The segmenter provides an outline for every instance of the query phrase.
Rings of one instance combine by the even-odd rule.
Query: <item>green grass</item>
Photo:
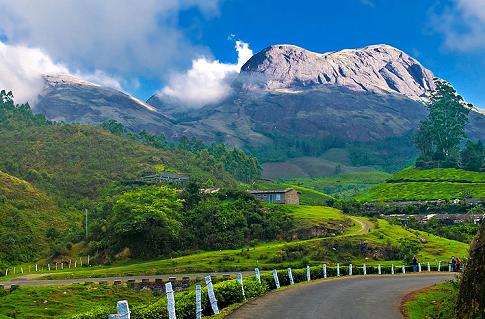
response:
[[[421,262],[429,261],[434,264],[439,260],[448,260],[449,256],[467,256],[468,245],[455,241],[446,239],[423,232],[413,230],[390,224],[384,220],[378,220],[374,228],[370,232],[360,233],[360,227],[354,226],[342,235],[330,237],[288,242],[278,242],[264,243],[246,249],[199,252],[181,257],[143,262],[134,262],[109,266],[101,266],[73,271],[65,271],[49,275],[50,279],[114,276],[119,275],[194,273],[220,271],[252,270],[257,264],[263,269],[294,267],[302,267],[307,264],[316,265],[326,262],[330,264],[338,262],[343,263],[352,262],[356,264],[365,262],[369,264],[375,263],[388,264],[392,263],[399,264],[403,262],[395,259],[386,258],[385,254],[389,248],[397,247],[406,239],[422,242],[421,249],[417,255]],[[369,223],[373,223],[366,218],[359,218]]]
[[[425,170],[419,170],[412,167],[405,169],[389,178],[386,183],[380,184],[374,187],[365,193],[356,197],[357,200],[364,201],[404,201],[427,200],[448,200],[467,197],[468,198],[482,199],[485,198],[485,172],[479,172],[467,171],[459,169],[444,169],[440,168]]]
[[[455,318],[453,312],[453,298],[457,293],[457,289],[454,284],[447,282],[449,283],[440,284],[423,290],[412,296],[410,300],[406,301],[403,306],[407,318],[412,319],[426,319],[439,318],[443,319],[450,318],[448,319]]]
[[[377,184],[381,183],[391,176],[390,174],[380,171],[371,171],[367,172],[350,172],[331,176],[313,177],[314,178],[307,177],[303,177],[281,180],[286,183],[319,191],[328,194],[337,198],[350,198],[369,189]]]
[[[105,305],[112,306],[113,313],[116,313],[116,302],[120,300],[128,299],[132,307],[138,305],[151,303],[159,299],[150,292],[142,291],[136,291],[127,287],[107,285],[88,284],[86,285],[54,286],[28,287],[20,287],[11,292],[4,295],[0,295],[0,318],[30,318],[68,318],[77,313],[89,311],[96,307]]]

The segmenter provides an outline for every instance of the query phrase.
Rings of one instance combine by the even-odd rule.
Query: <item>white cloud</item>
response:
[[[444,38],[444,45],[448,48],[452,50],[465,52],[485,49],[485,6],[483,0],[453,0],[451,6],[444,8],[441,12],[432,14],[432,25],[435,30],[443,34]]]
[[[52,58],[43,51],[38,48],[32,48],[24,46],[17,46],[6,44],[0,41],[0,89],[5,89],[14,93],[15,101],[19,103],[29,102],[31,104],[35,104],[38,94],[42,91],[44,84],[42,77],[44,75],[50,75],[69,74],[97,84],[112,87],[117,89],[121,89],[120,82],[101,71],[97,70],[93,73],[71,72],[66,64],[54,62]]]
[[[55,60],[61,60],[76,69],[97,69],[126,78],[140,75],[159,76],[175,66],[185,65],[196,56],[209,52],[206,48],[192,45],[187,37],[180,29],[178,22],[179,13],[185,9],[196,8],[206,16],[217,15],[219,0],[82,0],[44,0],[40,1],[24,0],[0,0],[1,13],[0,26],[0,38],[6,38],[9,44],[26,45],[40,48]]]
[[[193,60],[191,69],[183,73],[175,73],[170,77],[168,85],[158,92],[158,96],[162,99],[166,99],[175,100],[180,106],[195,108],[211,103],[217,102],[229,95],[231,91],[231,82],[240,71],[242,65],[252,57],[253,53],[248,44],[241,41],[236,41],[235,47],[238,54],[238,60],[237,64],[226,64],[219,61],[210,59],[203,57]]]

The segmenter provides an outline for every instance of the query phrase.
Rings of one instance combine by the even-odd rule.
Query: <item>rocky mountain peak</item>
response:
[[[357,49],[348,49],[325,53],[317,53],[292,45],[273,45],[254,55],[241,69],[241,79],[245,89],[261,89],[273,91],[305,88],[328,84],[341,85],[359,91],[382,91],[401,94],[416,100],[425,98],[427,93],[434,88],[432,72],[423,67],[418,61],[402,51],[386,44],[380,44]]]

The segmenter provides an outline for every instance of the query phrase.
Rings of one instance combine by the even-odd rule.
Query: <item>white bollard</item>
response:
[[[431,271],[430,264],[431,263],[427,262],[427,269],[429,273]]]
[[[382,265],[378,264],[378,275],[381,275],[381,266]]]
[[[5,276],[9,275],[8,274],[8,267],[5,272]]]
[[[363,264],[363,275],[366,275],[366,266],[367,265]]]
[[[243,281],[242,273],[237,273],[237,281],[241,286],[242,292],[242,297],[243,295],[244,299],[246,299],[245,294],[244,288]]]
[[[29,274],[31,271],[31,266],[29,264],[28,269]]]
[[[349,264],[349,268],[348,273],[349,276],[352,276],[352,264]]]
[[[51,266],[49,262],[48,264],[48,270],[50,273],[51,270]]]
[[[80,266],[82,267],[83,266],[82,257],[80,257]]]
[[[167,307],[169,318],[170,319],[176,319],[175,305],[174,294],[171,281],[165,284],[165,288],[167,297]]]
[[[291,268],[288,268],[287,271],[288,271],[288,275],[290,283],[290,285],[294,285],[294,281]]]
[[[64,266],[62,265],[64,265],[62,261],[61,263],[61,270],[65,269],[64,268]]]
[[[196,319],[201,319],[202,317],[202,312],[201,295],[201,285],[196,285]]]
[[[307,281],[310,281],[311,279],[310,267],[308,264],[306,270]]]
[[[219,314],[219,309],[217,304],[217,300],[215,296],[211,279],[211,276],[209,275],[205,277],[205,281],[208,289],[208,295],[211,306],[214,313],[215,314]]]
[[[88,254],[87,260],[87,264],[89,267],[90,263],[90,257]]]
[[[404,264],[403,266],[402,264],[402,273],[405,274],[406,273],[405,268]]]
[[[71,267],[71,263],[72,261],[70,259],[69,264],[69,270]]]
[[[394,271],[394,266],[392,263],[391,268],[391,274],[392,274],[396,273]]]
[[[441,261],[438,261],[438,272],[442,271],[441,270]]]
[[[77,268],[77,261],[75,261],[74,266],[74,268]]]
[[[421,267],[421,263],[418,263],[418,272],[421,272],[422,271]]]
[[[278,275],[276,269],[275,269],[272,271],[275,283],[276,289],[279,289],[280,287],[280,285]]]
[[[448,271],[451,272],[452,270],[450,262],[448,265]]]
[[[21,270],[22,275],[24,272],[22,265],[20,268]]]
[[[58,264],[56,261],[55,266],[55,270],[58,270]]]
[[[35,268],[36,273],[38,270],[38,265],[36,263]]]
[[[260,272],[259,268],[255,268],[255,274],[257,279],[260,284],[261,284],[261,279]]]
[[[324,278],[327,278],[327,265],[325,264],[323,264],[323,274]]]
[[[337,263],[336,268],[336,272],[338,278],[340,276],[340,272],[339,263]]]

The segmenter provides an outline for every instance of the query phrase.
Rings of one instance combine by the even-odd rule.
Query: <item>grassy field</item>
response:
[[[13,318],[19,319],[24,318],[44,318],[48,317],[57,318],[71,318],[74,314],[91,310],[97,306],[108,305],[112,305],[113,309],[113,313],[116,313],[116,301],[127,299],[130,301],[130,306],[135,306],[139,304],[145,304],[153,302],[158,299],[151,292],[141,291],[136,291],[127,287],[107,285],[88,284],[86,285],[56,286],[30,287],[19,287],[10,293],[0,294],[0,319]]]
[[[466,171],[458,169],[440,169],[420,170],[413,168],[408,168],[389,178],[386,183],[380,184],[374,187],[368,191],[356,197],[357,200],[364,201],[402,201],[425,200],[448,200],[460,198],[470,198],[481,199],[485,198],[485,172],[478,172]]]
[[[338,236],[288,242],[274,242],[261,244],[243,249],[201,252],[197,252],[187,256],[143,262],[120,264],[113,266],[100,266],[69,271],[58,272],[47,277],[53,279],[114,276],[119,275],[195,273],[217,271],[251,270],[258,265],[263,269],[294,267],[302,267],[307,264],[318,265],[324,262],[330,264],[351,262],[355,264],[360,264],[364,262],[368,264],[402,264],[403,261],[385,257],[406,240],[420,241],[421,250],[416,254],[421,262],[429,261],[434,264],[439,260],[448,260],[452,255],[459,256],[467,256],[468,245],[415,230],[408,230],[396,225],[390,225],[387,221],[379,220],[373,222],[367,219],[358,218],[374,227],[369,231],[362,233],[360,225],[354,225],[344,234]]]
[[[413,319],[448,319],[455,318],[453,311],[453,297],[456,296],[457,290],[454,284],[449,282],[428,288],[411,295],[409,300],[405,301],[403,308],[406,318]]]
[[[351,172],[335,175],[309,178],[311,177],[303,177],[281,180],[286,183],[319,191],[328,194],[337,198],[349,198],[366,191],[377,184],[383,183],[388,178],[392,175],[381,171],[369,171],[365,172]]]

